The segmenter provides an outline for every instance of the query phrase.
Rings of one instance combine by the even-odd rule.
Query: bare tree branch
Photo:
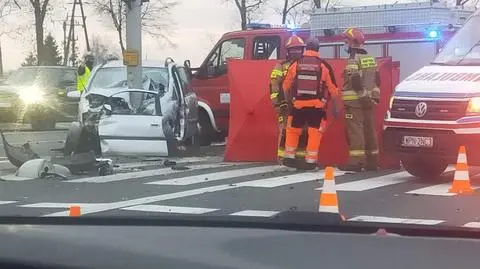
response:
[[[309,11],[313,10],[315,4],[310,0],[284,0],[282,7],[274,6],[272,7],[275,12],[281,15],[281,24],[291,24],[298,25],[307,22],[309,18]]]
[[[247,23],[251,21],[253,19],[254,15],[259,15],[261,10],[262,6],[267,3],[267,0],[234,0],[234,2],[239,12],[240,17],[241,21],[241,29],[244,30],[247,28]],[[232,0],[223,0],[225,3],[232,2]]]
[[[171,20],[170,14],[179,3],[175,0],[156,0],[142,4],[142,32],[148,35],[156,37],[160,37],[161,41],[166,41],[168,45],[175,46],[175,45],[170,38],[174,24]],[[125,51],[125,30],[126,4],[121,0],[93,0],[93,4],[96,10],[99,14],[109,18],[112,25],[117,33],[121,51]]]

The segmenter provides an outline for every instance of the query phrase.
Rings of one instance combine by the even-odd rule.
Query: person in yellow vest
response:
[[[277,155],[279,159],[283,158],[284,150],[283,144],[285,136],[284,132],[288,114],[288,104],[282,89],[283,80],[291,63],[299,59],[303,54],[305,46],[306,46],[304,42],[300,37],[293,35],[287,40],[285,47],[287,51],[287,55],[286,60],[276,64],[270,75],[270,96],[272,104],[273,105],[277,116],[279,129],[279,135]],[[301,153],[297,155],[301,155]]]
[[[348,28],[343,34],[345,41],[345,50],[349,54],[349,58],[343,74],[344,82],[342,92],[342,96],[345,112],[345,122],[347,134],[347,139],[349,147],[349,160],[346,166],[338,167],[342,170],[359,172],[365,169],[370,171],[378,169],[378,145],[375,122],[374,106],[379,103],[380,95],[380,78],[377,69],[376,58],[368,54],[364,47],[365,38],[363,34],[359,29],[353,28]]]
[[[93,69],[94,63],[94,57],[92,53],[91,52],[87,52],[84,56],[84,62],[78,67],[77,72],[77,90],[81,93],[85,90],[91,70]]]

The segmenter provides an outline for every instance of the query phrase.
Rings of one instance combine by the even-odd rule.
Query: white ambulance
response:
[[[383,129],[383,148],[384,152],[395,155],[400,158],[405,169],[412,175],[426,179],[437,179],[439,175],[443,173],[449,164],[456,164],[459,146],[466,145],[468,164],[473,165],[480,165],[480,17],[480,11],[476,11],[467,21],[464,25],[449,41],[431,63],[409,76],[396,87],[390,103],[390,107],[385,117]]]

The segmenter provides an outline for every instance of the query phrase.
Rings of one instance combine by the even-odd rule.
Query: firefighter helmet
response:
[[[364,34],[363,33],[360,29],[350,27],[352,28],[348,28],[343,32],[342,36],[346,38],[346,42],[347,42],[350,48],[362,48],[365,42]]]
[[[288,49],[298,47],[302,47],[302,48],[306,46],[303,40],[299,37],[295,35],[292,35],[288,40],[285,46],[287,50]]]

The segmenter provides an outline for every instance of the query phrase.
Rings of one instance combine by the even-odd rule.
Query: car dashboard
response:
[[[155,268],[221,269],[254,268],[276,269],[285,268],[390,268],[476,268],[479,260],[478,253],[480,242],[476,231],[463,229],[454,236],[450,230],[434,230],[410,225],[400,228],[393,226],[385,229],[396,231],[395,235],[375,232],[380,227],[387,226],[343,224],[335,225],[331,224],[321,225],[300,222],[290,223],[282,221],[270,222],[260,220],[236,218],[232,219],[176,218],[132,219],[98,219],[87,217],[81,217],[76,219],[58,218],[23,220],[17,222],[0,220],[0,268]],[[449,235],[443,238],[431,235]]]

